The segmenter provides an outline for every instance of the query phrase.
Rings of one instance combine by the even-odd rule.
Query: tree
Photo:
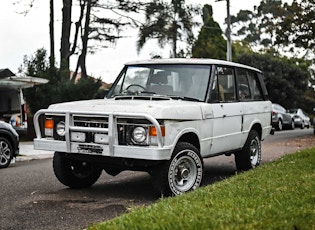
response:
[[[293,0],[292,4],[284,3],[280,0],[262,0],[259,6],[255,7],[253,11],[245,10],[241,10],[237,15],[232,17],[232,24],[237,32],[233,35],[248,42],[253,47],[258,47],[264,50],[272,50],[277,54],[288,55],[298,57],[304,57],[310,59],[314,59],[315,41],[315,24],[314,20],[315,14],[315,0]]]
[[[287,5],[286,3],[283,5],[281,0],[262,0],[259,6],[255,6],[253,11],[247,10],[240,10],[236,16],[231,16],[231,22],[233,27],[233,31],[237,32],[232,34],[240,39],[238,40],[244,40],[254,48],[257,50],[261,49],[264,50],[268,49],[272,49],[278,53],[280,47],[275,44],[276,36],[275,32],[280,22],[288,13],[285,9]]]
[[[50,36],[50,49],[51,47],[50,60],[51,74],[58,74],[61,79],[63,77],[67,79],[70,75],[70,57],[75,54],[79,56],[77,62],[75,74],[73,74],[74,79],[81,68],[83,78],[87,77],[86,63],[87,53],[95,53],[97,41],[99,43],[101,48],[108,47],[108,43],[112,44],[116,42],[117,39],[122,38],[121,31],[124,26],[135,26],[139,23],[131,17],[130,14],[136,13],[144,6],[141,2],[130,0],[77,0],[78,4],[73,4],[74,0],[62,0],[62,27],[60,45],[60,62],[58,70],[55,67],[55,59],[54,46],[55,42],[54,37],[54,0],[50,0],[50,22],[49,26]],[[75,30],[73,33],[73,16],[72,11],[79,9],[79,16],[75,24]],[[26,15],[35,4],[35,0],[29,0],[28,9],[21,13]],[[90,40],[96,41],[93,45],[88,46]],[[104,15],[109,15],[108,17],[104,17]],[[79,40],[81,37],[81,43]]]
[[[222,31],[218,23],[214,21],[213,16],[213,11],[211,5],[205,4],[202,10],[203,25],[199,33],[198,38],[194,43],[192,47],[192,56],[196,58],[212,58],[226,60],[226,41],[222,35]]]
[[[43,108],[47,108],[50,104],[62,102],[94,98],[97,94],[97,92],[101,85],[100,79],[88,78],[81,78],[75,83],[68,78],[64,78],[60,79],[57,75],[51,75],[50,73],[49,62],[47,56],[47,52],[44,48],[36,50],[35,54],[29,57],[25,56],[24,59],[24,64],[20,67],[19,72],[23,72],[25,75],[44,78],[48,79],[50,81],[46,84],[42,85],[36,85],[31,88],[24,89],[24,95],[28,104],[31,113],[34,114],[38,110]]]
[[[145,23],[140,27],[139,32],[137,44],[138,53],[141,50],[148,39],[157,39],[158,43],[161,48],[164,48],[165,44],[169,41],[171,42],[172,50],[171,57],[178,57],[180,52],[178,49],[178,42],[183,40],[190,46],[194,40],[193,27],[199,24],[194,21],[194,16],[199,14],[199,8],[191,5],[185,5],[185,0],[172,0],[170,4],[161,0],[154,0],[148,4],[145,8]]]
[[[88,45],[89,40],[93,40],[102,44],[101,47],[106,47],[105,43],[114,43],[117,39],[121,38],[120,32],[123,26],[136,24],[136,21],[131,18],[128,14],[131,13],[136,13],[142,5],[141,3],[132,1],[120,0],[105,1],[99,0],[78,0],[79,4],[79,15],[78,19],[75,23],[75,31],[72,40],[72,46],[70,46],[71,35],[72,7],[72,0],[63,0],[62,34],[61,43],[61,54],[60,69],[61,75],[69,76],[69,65],[70,57],[75,54],[79,55],[73,80],[78,72],[80,67],[82,73],[82,77],[87,78],[86,62],[87,52],[93,53],[95,49]],[[104,17],[104,15],[110,15],[110,17]],[[79,37],[81,37],[81,43],[79,43]]]
[[[314,22],[315,14],[315,0],[302,0],[300,1],[294,0],[291,5],[285,5],[284,10],[287,12],[283,18],[283,15],[279,24],[276,28],[276,44],[281,44],[285,46],[301,48],[305,51],[303,56],[306,57],[314,58],[315,44],[315,20]]]

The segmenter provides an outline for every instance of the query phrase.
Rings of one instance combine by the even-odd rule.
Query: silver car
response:
[[[278,131],[280,131],[284,129],[284,128],[293,129],[295,128],[295,123],[292,115],[288,113],[286,109],[282,106],[274,103],[272,106],[273,111],[272,112],[272,126]]]
[[[300,108],[296,109],[291,109],[287,111],[293,116],[294,122],[296,127],[300,127],[302,129],[306,128],[304,127],[310,128],[311,125],[309,116],[301,109]]]

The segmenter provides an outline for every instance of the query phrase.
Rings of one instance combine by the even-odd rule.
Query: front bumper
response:
[[[114,145],[111,152],[109,145],[102,145],[90,143],[70,143],[70,149],[69,151],[65,141],[61,141],[42,139],[34,139],[34,148],[36,149],[52,151],[72,153],[92,155],[101,156],[111,157],[128,158],[136,159],[153,160],[169,160],[171,153],[171,147],[165,147],[161,148],[155,147],[130,146],[124,146]]]
[[[150,160],[170,160],[172,148],[164,145],[160,126],[157,120],[150,115],[137,113],[116,113],[84,112],[80,111],[74,112],[39,110],[34,116],[34,125],[36,136],[34,140],[34,148],[36,149],[61,152],[79,154],[92,155],[108,157],[113,157],[137,159]],[[118,117],[139,118],[148,120],[157,129],[157,145],[151,146],[119,145],[117,139],[117,124],[116,122]],[[40,125],[40,116],[47,114],[49,115],[56,114],[65,116],[66,131],[65,140],[54,140],[50,138],[43,137]],[[97,132],[104,132],[108,137],[108,143],[104,144],[77,142],[71,141],[70,134],[72,131]],[[104,116],[108,117],[108,128],[86,127],[80,127],[71,125],[69,124],[74,124],[73,117],[80,115],[87,115]]]

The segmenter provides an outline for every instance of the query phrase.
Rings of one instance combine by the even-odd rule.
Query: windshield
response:
[[[204,65],[185,65],[147,65],[127,66],[116,81],[108,96],[109,98],[119,96],[134,95],[167,96],[172,98],[191,99],[200,101],[204,101],[205,99],[210,76],[210,66]]]

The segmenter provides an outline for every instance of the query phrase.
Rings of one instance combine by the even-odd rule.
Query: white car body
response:
[[[93,157],[104,157],[104,169],[112,169],[110,161],[116,159],[113,163],[119,170],[130,169],[155,170],[159,162],[171,162],[176,165],[173,173],[181,171],[183,178],[189,171],[198,178],[203,176],[197,170],[203,161],[197,157],[203,158],[224,154],[237,153],[252,143],[247,144],[251,132],[255,131],[257,142],[264,139],[271,131],[271,103],[266,97],[266,91],[264,85],[261,86],[259,99],[255,99],[253,89],[250,97],[242,98],[234,85],[233,100],[226,101],[222,99],[210,100],[210,96],[214,90],[218,99],[221,94],[219,82],[213,80],[214,76],[221,76],[220,72],[237,71],[245,71],[248,75],[253,74],[257,77],[247,87],[257,88],[257,84],[263,84],[259,70],[246,66],[228,62],[213,60],[170,59],[172,60],[154,60],[142,62],[128,63],[125,69],[114,84],[108,98],[104,99],[70,102],[52,105],[47,109],[38,111],[34,117],[35,130],[37,136],[34,140],[35,149],[51,150],[63,153],[69,158],[73,156],[87,162],[93,161]],[[140,78],[145,73],[152,75],[152,71],[144,71],[148,68],[152,69],[159,68],[158,73],[169,73],[168,80],[174,90],[174,95],[162,95],[149,91],[145,91],[144,87],[150,88],[146,79],[144,85],[131,84],[123,90],[122,81],[127,82],[128,68]],[[194,98],[184,96],[190,96],[188,92],[180,93],[180,78],[176,71],[188,72],[196,66],[198,74],[207,73],[212,80],[207,80],[207,85],[199,86],[201,92],[203,87],[206,96],[199,95]],[[187,143],[179,145],[194,149],[189,151],[180,158],[187,163],[184,167],[175,164],[174,155],[178,154],[178,143]],[[173,194],[179,194],[198,187],[200,183],[196,185],[173,185],[169,180],[170,188]],[[43,129],[40,125],[41,116],[54,121],[52,130],[46,129],[44,134]],[[236,75],[232,78],[229,74],[224,76],[224,84],[233,86],[234,81],[226,82],[235,79]],[[252,157],[256,161],[252,166],[258,165],[261,155]],[[71,183],[60,181],[70,187],[74,187]],[[196,148],[195,153],[191,158],[190,153]],[[137,90],[129,91],[129,88],[140,88]],[[156,130],[156,134],[151,134],[151,129]],[[260,144],[256,142],[258,150],[260,152]],[[61,130],[61,137],[55,133]],[[151,84],[156,87],[162,84]],[[120,161],[127,162],[123,166]],[[116,96],[116,91],[122,92]],[[168,71],[160,70],[165,67]],[[199,98],[205,97],[204,102]],[[138,67],[142,70],[134,71]],[[197,84],[196,80],[190,84]],[[133,80],[137,79],[131,74]],[[187,69],[181,70],[188,65]],[[121,87],[120,91],[116,87]]]
[[[170,159],[176,143],[181,136],[186,133],[194,133],[200,141],[201,151],[201,155],[206,157],[241,148],[244,144],[250,130],[257,122],[262,123],[262,140],[271,132],[270,121],[266,117],[270,117],[270,107],[268,102],[256,102],[251,105],[247,102],[243,103],[216,104],[216,105],[206,103],[202,104],[199,103],[173,100],[165,101],[143,101],[139,100],[129,101],[117,101],[114,99],[100,99],[98,100],[91,100],[58,104],[50,106],[48,110],[42,110],[41,113],[46,113],[56,111],[60,114],[72,111],[73,114],[87,113],[91,115],[105,114],[122,115],[127,114],[130,116],[140,117],[145,114],[153,119],[164,119],[167,132],[166,138],[163,138],[163,147],[157,150],[142,147],[139,149],[128,146],[126,151],[124,146],[119,153],[119,145],[115,146],[115,151],[111,153],[109,148],[103,147],[103,151],[101,155],[142,159],[161,160]],[[34,139],[35,149],[51,150],[55,151],[68,152],[65,142],[45,139]],[[72,144],[70,151],[76,153],[80,153],[76,144]],[[257,113],[246,113],[252,110]],[[153,150],[155,154],[149,154]],[[156,154],[157,152],[161,152],[161,154]],[[167,154],[164,153],[167,149]],[[100,154],[97,151],[96,155]]]

